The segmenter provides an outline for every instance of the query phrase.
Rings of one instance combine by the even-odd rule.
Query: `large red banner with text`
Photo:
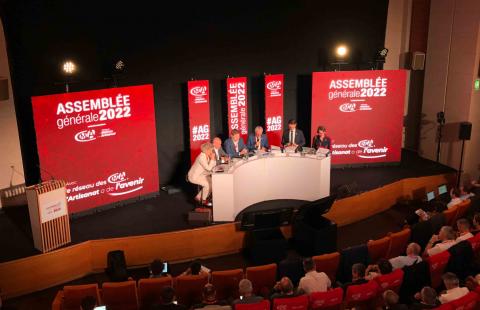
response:
[[[188,81],[188,102],[190,134],[190,148],[191,162],[193,163],[195,159],[200,152],[200,148],[202,144],[210,140],[210,114],[209,91],[209,84],[208,80],[201,80],[197,81]]]
[[[311,126],[312,138],[316,135],[317,126],[322,125],[327,128],[327,134],[332,140],[332,164],[358,164],[388,162],[399,162],[401,158],[403,115],[405,100],[406,70],[363,71],[319,72],[313,73],[312,98],[312,121]]]
[[[246,139],[248,136],[248,115],[247,92],[247,77],[238,77],[236,78],[227,78],[226,83],[227,96],[228,112],[228,123],[229,133],[234,129],[239,130],[241,136],[246,143]]]
[[[269,75],[265,76],[265,110],[266,132],[270,145],[280,146],[281,142],[283,126],[283,115],[284,93],[284,74],[277,74],[275,75]]]
[[[42,179],[58,178],[67,181],[67,199],[69,212],[73,213],[159,191],[159,184],[153,89],[152,85],[136,86],[32,97],[32,103]]]

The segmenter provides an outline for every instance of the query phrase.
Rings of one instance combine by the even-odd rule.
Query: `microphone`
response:
[[[50,176],[50,180],[55,180],[56,178],[47,170],[39,166],[41,165],[37,164],[36,165],[40,170],[44,172],[49,176]],[[40,181],[43,181],[41,177],[40,175]]]

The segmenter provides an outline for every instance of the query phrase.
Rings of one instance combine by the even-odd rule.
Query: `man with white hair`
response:
[[[425,249],[426,256],[431,256],[442,252],[447,250],[451,247],[456,244],[455,240],[456,236],[455,232],[452,227],[448,226],[443,226],[440,230],[439,235],[433,235],[430,240]]]
[[[469,292],[468,288],[464,287],[459,287],[459,280],[457,276],[453,273],[449,272],[445,273],[442,277],[444,284],[446,288],[446,292],[445,293],[440,295],[439,299],[442,304],[447,303],[460,298],[468,294]]]
[[[201,145],[201,152],[196,158],[187,175],[188,181],[194,184],[200,185],[202,188],[195,197],[196,201],[201,203],[204,205],[211,206],[211,203],[207,201],[207,199],[211,192],[211,174],[212,170],[216,165],[215,153],[213,152],[214,146],[210,143],[205,143]]]
[[[254,133],[250,134],[247,141],[247,147],[249,151],[265,151],[269,149],[270,147],[269,145],[267,136],[263,133],[263,129],[261,126],[257,126],[255,129]]]
[[[393,268],[393,270],[398,269],[400,269],[406,266],[410,266],[414,264],[422,261],[422,258],[420,257],[421,247],[417,243],[411,242],[407,247],[405,256],[398,256],[389,260]]]
[[[227,161],[228,154],[223,150],[222,145],[222,141],[219,137],[215,137],[212,142],[212,143],[214,147],[214,151],[217,164],[217,165],[222,163],[222,159],[224,162]]]
[[[259,296],[255,296],[252,292],[253,292],[253,287],[251,281],[247,279],[242,279],[239,283],[239,292],[240,298],[233,301],[233,305],[238,304],[250,304],[257,303],[263,300],[263,298]]]

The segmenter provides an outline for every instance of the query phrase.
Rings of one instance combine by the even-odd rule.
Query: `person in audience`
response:
[[[449,203],[447,204],[447,208],[449,208],[449,209],[459,204],[463,201],[460,197],[460,190],[457,188],[452,188],[450,191],[450,195],[451,199]]]
[[[382,259],[379,260],[377,264],[373,264],[368,266],[365,272],[365,278],[368,282],[369,281],[379,276],[391,273],[393,270],[393,268],[391,264],[388,260],[382,258]]]
[[[155,259],[150,265],[149,267],[149,271],[150,273],[149,278],[159,278],[163,277],[168,276],[168,273],[164,272],[164,265],[163,261],[159,259]]]
[[[224,147],[227,154],[231,157],[237,157],[248,153],[248,150],[243,140],[240,136],[240,132],[236,129],[231,130],[231,137],[224,142]]]
[[[303,267],[305,272],[305,276],[301,278],[299,284],[298,288],[298,292],[302,294],[309,294],[313,292],[324,292],[328,290],[331,286],[331,282],[328,276],[323,272],[317,272],[315,263],[312,258],[305,258],[303,261]]]
[[[437,292],[432,288],[427,286],[422,289],[416,296],[417,302],[413,303],[411,309],[414,310],[430,309],[434,309],[440,306],[440,302],[437,298]]]
[[[480,213],[475,213],[473,219],[473,225],[472,234],[475,235],[479,232],[480,232]]]
[[[247,141],[247,147],[249,151],[266,151],[270,148],[267,135],[263,133],[263,127],[259,126],[257,126],[254,131],[254,133],[250,134]]]
[[[458,236],[456,239],[456,241],[457,243],[468,239],[473,237],[473,235],[470,230],[470,221],[464,218],[457,220]]]
[[[462,187],[459,187],[460,194],[459,197],[462,201],[464,201],[471,198],[472,197],[476,195],[472,192],[470,187],[460,186]]]
[[[407,306],[403,304],[399,304],[399,296],[394,291],[390,290],[387,290],[382,294],[385,305],[384,309],[391,310],[408,310]]]
[[[189,267],[189,268],[182,273],[181,276],[190,275],[206,275],[210,276],[210,274],[211,270],[201,264],[200,260],[196,259],[197,260],[192,261]]]
[[[188,181],[194,184],[200,185],[202,188],[194,198],[196,201],[205,205],[212,206],[207,200],[211,193],[211,186],[212,180],[211,173],[213,169],[216,165],[215,153],[213,151],[213,145],[210,143],[205,143],[201,145],[201,152],[196,158],[187,175]]]
[[[253,293],[253,286],[250,280],[246,279],[242,279],[239,283],[239,292],[240,298],[233,301],[232,305],[239,304],[252,304],[257,303],[263,300],[263,297],[259,296],[255,296]]]
[[[355,285],[364,284],[368,282],[365,278],[366,267],[362,264],[361,263],[357,263],[352,265],[352,281],[343,285],[344,292],[351,285]]]
[[[211,284],[209,283],[204,286],[202,293],[202,303],[198,304],[193,307],[195,309],[205,309],[218,308],[226,310],[231,309],[231,307],[224,302],[222,301],[218,301],[217,299],[216,292],[216,288]]]
[[[392,266],[393,270],[400,269],[406,266],[410,266],[414,264],[422,261],[422,258],[419,256],[421,251],[421,248],[419,244],[412,242],[407,247],[405,256],[398,256],[389,260]]]
[[[165,286],[164,288],[163,286],[161,293],[161,298],[162,302],[163,303],[152,306],[151,309],[158,310],[186,310],[188,309],[184,306],[179,304],[175,301],[175,290],[170,286]]]
[[[454,273],[448,272],[442,276],[443,281],[446,288],[446,292],[445,292],[439,296],[439,301],[443,304],[447,303],[462,297],[469,293],[468,288],[459,286],[459,279]]]
[[[212,141],[212,143],[214,147],[214,151],[217,165],[221,164],[223,159],[224,163],[228,161],[227,157],[228,157],[227,153],[223,150],[222,145],[222,141],[219,137],[215,137]]]
[[[271,296],[271,299],[280,298],[289,298],[298,296],[295,291],[294,288],[292,281],[287,277],[283,277],[280,281],[275,284],[273,291],[274,292]]]
[[[96,301],[95,297],[91,296],[86,296],[81,300],[80,309],[83,310],[94,310],[97,304],[96,305]],[[0,308],[1,310],[1,306]]]
[[[430,240],[425,249],[425,256],[431,256],[442,252],[449,249],[452,246],[456,244],[455,240],[456,236],[454,231],[452,227],[448,226],[443,226],[440,230],[439,235],[433,235]]]

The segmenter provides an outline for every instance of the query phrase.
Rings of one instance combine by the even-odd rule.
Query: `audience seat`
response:
[[[333,253],[325,254],[312,257],[312,258],[316,265],[316,270],[319,272],[323,272],[327,274],[327,275],[333,284],[336,280],[336,276],[338,268],[340,261],[340,253],[336,252]]]
[[[471,204],[471,203],[470,199],[466,199],[468,200],[465,200],[461,203],[456,206],[457,209],[456,220],[464,217],[468,210]]]
[[[388,259],[396,257],[401,255],[404,254],[409,241],[410,240],[411,232],[410,228],[404,228],[404,229],[398,232],[394,233],[389,233],[388,235],[390,238],[390,242],[386,257]]]
[[[144,308],[156,303],[161,303],[161,294],[163,287],[168,286],[172,286],[173,284],[172,278],[169,276],[167,277],[156,278],[140,279],[138,282],[138,296],[140,307]]]
[[[466,295],[460,298],[449,303],[453,306],[453,309],[464,310],[474,310],[478,309],[479,301],[479,296],[476,292],[471,292]]]
[[[301,295],[296,297],[282,298],[277,298],[273,299],[273,305],[272,310],[308,310],[309,303],[308,296],[306,295]]]
[[[376,263],[380,258],[386,258],[387,254],[388,249],[389,251],[390,242],[391,240],[389,236],[387,236],[380,239],[367,241],[369,242],[367,244],[369,256],[372,263]]]
[[[339,310],[343,308],[343,292],[342,288],[337,288],[324,292],[314,292],[309,295],[309,304],[311,310]]]
[[[379,287],[376,281],[370,281],[365,284],[355,285],[351,285],[347,287],[345,298],[345,308],[351,308],[356,307],[368,309],[375,309],[375,299],[377,296],[379,289]]]
[[[379,286],[379,292],[382,293],[386,290],[392,290],[398,294],[400,290],[400,288],[403,282],[404,271],[402,269],[398,269],[390,273],[379,276],[374,279],[377,283]]]
[[[240,281],[244,276],[243,269],[234,269],[232,270],[220,271],[216,271],[212,272],[211,277],[211,283],[215,286],[217,295],[217,299],[224,300],[230,298],[238,298],[238,285]]]
[[[252,282],[253,288],[253,293],[257,295],[265,296],[269,294],[276,282],[277,264],[269,264],[265,265],[246,268],[246,278]]]
[[[103,302],[108,310],[134,310],[138,309],[137,290],[135,281],[126,281],[122,282],[107,282],[102,284],[102,290]]]
[[[262,301],[257,303],[249,304],[236,304],[234,308],[234,310],[270,310],[270,301],[266,299]]]
[[[475,254],[480,250],[480,233],[477,233],[475,236],[467,240],[469,241]]]
[[[182,304],[188,307],[201,302],[203,289],[208,282],[208,275],[187,275],[176,277],[175,282],[175,291],[178,303]]]
[[[95,298],[98,304],[102,303],[99,292],[98,284],[87,284],[85,285],[80,285],[64,286],[63,291],[59,291],[52,305],[52,309],[78,310],[80,307],[82,299],[88,296],[91,296]]]
[[[450,254],[447,250],[438,254],[428,257],[426,260],[429,266],[430,275],[431,279],[431,286],[436,289],[442,284],[442,276],[447,266],[448,262],[450,258]]]
[[[443,213],[445,216],[446,225],[451,226],[453,227],[458,213],[458,206],[454,206],[444,211],[443,212]]]

